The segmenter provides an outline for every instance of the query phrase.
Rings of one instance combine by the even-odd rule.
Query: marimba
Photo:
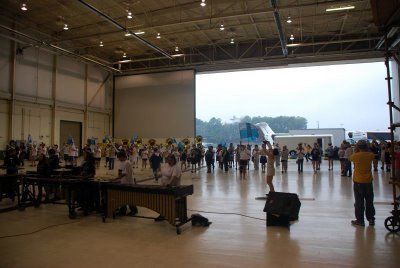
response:
[[[69,216],[72,220],[77,217],[75,210],[77,208],[81,208],[86,216],[89,212],[96,209],[100,210],[103,206],[102,195],[101,193],[104,189],[105,181],[95,181],[90,179],[86,179],[78,176],[76,177],[61,177],[63,178],[57,177],[22,177],[22,188],[21,207],[32,205],[38,208],[42,202],[41,189],[46,186],[50,187],[54,189],[59,189],[59,192],[66,192],[66,203],[68,207]],[[104,192],[103,196],[105,196]]]
[[[175,226],[178,234],[180,234],[180,227],[190,221],[187,216],[187,196],[193,194],[193,185],[187,185],[168,187],[153,185],[137,185],[115,184],[110,184],[106,186],[107,198],[107,217],[115,217],[115,211],[119,208],[128,204],[145,207],[150,209],[160,214],[160,217],[168,221],[171,225]]]

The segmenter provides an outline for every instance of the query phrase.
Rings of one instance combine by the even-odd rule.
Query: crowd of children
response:
[[[238,144],[236,147],[231,143],[227,146],[221,144],[215,147],[209,145],[207,149],[200,143],[181,147],[172,145],[155,144],[149,145],[108,142],[104,147],[99,144],[87,144],[82,151],[92,153],[96,169],[100,167],[101,158],[105,158],[105,167],[111,170],[115,168],[115,160],[119,152],[123,152],[133,168],[138,168],[141,161],[141,170],[147,169],[149,165],[153,172],[154,178],[158,180],[161,168],[161,163],[165,163],[166,157],[173,154],[182,171],[189,170],[193,173],[197,172],[205,162],[208,173],[214,172],[216,164],[221,171],[227,172],[231,169],[239,169],[241,179],[246,179],[246,172],[252,162],[254,170],[259,170],[261,165],[261,172],[275,174],[275,169],[272,173],[272,168],[281,166],[281,173],[287,173],[289,156],[289,152],[286,146],[281,147],[277,144],[272,145],[266,142],[255,146]],[[10,141],[6,149],[4,164],[8,174],[17,174],[19,166],[24,166],[24,162],[28,159],[32,166],[42,165],[51,158],[56,158],[64,161],[65,165],[71,165],[76,166],[79,153],[79,148],[72,142],[64,143],[61,149],[56,143],[52,146],[47,146],[43,143],[31,143],[27,145],[23,142]],[[296,149],[298,172],[302,173],[304,160],[312,162],[314,173],[319,172],[322,158],[325,157],[328,161],[328,171],[333,170],[333,159],[339,159],[341,175],[351,177],[353,168],[350,158],[353,152],[353,146],[344,140],[338,149],[331,144],[323,151],[319,144],[307,145],[299,144]],[[370,151],[374,153],[373,170],[378,172],[378,162],[381,161],[381,170],[391,171],[392,156],[390,151],[391,143],[374,141],[369,144]],[[396,168],[394,176],[400,176],[400,161],[396,161]],[[400,144],[395,145],[395,154],[400,160]]]

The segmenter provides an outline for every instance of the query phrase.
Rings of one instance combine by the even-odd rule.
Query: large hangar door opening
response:
[[[195,137],[195,74],[194,70],[181,71],[171,72],[121,76],[115,78],[114,115],[114,137],[121,138],[129,138],[135,134],[145,138],[159,138],[174,137],[178,138],[191,137]]]

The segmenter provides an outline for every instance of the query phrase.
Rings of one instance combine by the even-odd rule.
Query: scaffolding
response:
[[[400,191],[397,190],[397,187],[400,187],[400,170],[396,170],[396,162],[400,160],[400,152],[396,152],[395,149],[396,144],[395,143],[394,132],[396,131],[396,127],[400,129],[400,122],[394,122],[393,118],[393,114],[395,110],[400,112],[400,108],[393,102],[392,91],[392,79],[390,71],[390,59],[393,58],[397,63],[400,67],[399,61],[395,54],[389,51],[388,45],[387,34],[385,37],[385,61],[387,76],[386,76],[388,92],[388,99],[390,126],[390,132],[391,142],[390,153],[393,160],[391,163],[391,173],[390,184],[392,185],[393,197],[393,209],[391,212],[392,216],[387,217],[384,222],[386,229],[393,233],[397,233],[400,229],[400,213],[399,208],[400,202],[397,195],[398,195]]]

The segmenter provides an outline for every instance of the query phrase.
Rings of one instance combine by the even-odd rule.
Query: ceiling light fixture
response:
[[[232,44],[236,43],[234,41],[234,38],[231,38],[230,43]]]
[[[142,35],[146,33],[143,31],[142,31],[139,30],[139,31],[133,33],[137,35]]]
[[[63,30],[64,29],[65,30],[69,30],[68,24],[64,24]]]
[[[131,33],[127,30],[125,33],[125,35],[126,37],[131,36]]]
[[[127,17],[128,19],[132,19],[133,17],[132,18],[132,13],[129,11],[127,11]]]
[[[200,6],[205,7],[206,5],[206,1],[204,0],[202,0],[200,4]]]
[[[101,41],[100,40],[99,46],[102,47],[104,46],[103,42]]]
[[[290,24],[291,23],[292,23],[291,17],[289,15],[286,22]]]
[[[219,29],[222,31],[225,30],[224,26],[225,25],[221,24]]]
[[[127,56],[125,52],[123,54],[123,58],[126,58]]]
[[[23,3],[21,7],[21,10],[26,11],[28,10],[26,4],[27,3]]]
[[[179,47],[177,45],[175,48],[176,53],[177,52],[179,52]]]
[[[158,32],[156,38],[159,39],[161,38],[160,32],[159,34]]]
[[[293,41],[294,39],[294,37],[292,33],[290,36],[290,40]]]
[[[331,7],[326,9],[326,12],[336,11],[347,10],[353,9],[356,7],[352,5],[345,5],[347,6]]]

